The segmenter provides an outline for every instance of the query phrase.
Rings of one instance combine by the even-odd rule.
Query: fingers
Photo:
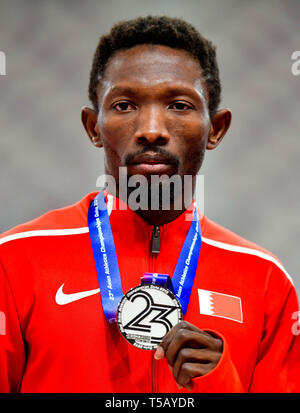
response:
[[[170,365],[173,366],[177,358],[178,352],[187,348],[187,350],[193,349],[199,349],[207,347],[207,341],[206,337],[203,337],[201,333],[185,330],[179,330],[178,332],[172,340],[168,345],[168,347],[164,350],[166,355],[167,360]]]
[[[158,360],[166,357],[168,363],[179,388],[184,387],[191,391],[193,385],[192,378],[206,374],[214,368],[218,362],[222,353],[223,344],[222,340],[200,329],[189,323],[184,321],[175,326],[164,338],[156,350],[154,357]]]
[[[203,349],[198,349],[184,348],[179,351],[176,359],[172,369],[173,376],[178,384],[187,388],[193,384],[191,380],[195,377],[202,376],[206,374],[212,370],[217,364],[219,360],[219,353]]]
[[[196,327],[186,322],[181,322],[172,328],[159,345],[155,353],[154,358],[158,360],[163,358],[168,347],[179,330],[183,329],[188,328],[192,330],[194,329],[198,330]]]
[[[208,364],[202,364],[204,365],[193,363],[187,363],[189,362],[182,364],[178,374],[176,377],[173,372],[173,374],[177,384],[180,389],[180,386],[184,387],[189,390],[192,390],[193,386],[193,384],[192,379],[196,377],[202,376],[206,374],[211,370],[211,366]]]
[[[154,358],[157,360],[159,360],[165,357],[165,353],[164,348],[160,345],[159,345],[156,350],[155,355],[154,353]]]
[[[218,354],[215,352],[206,350],[192,349],[188,348],[184,348],[180,350],[172,368],[172,372],[176,381],[183,373],[182,369],[185,369],[185,364],[201,364],[201,368],[203,367],[203,373],[201,369],[197,370],[201,376],[206,370],[206,366],[211,367],[216,365],[219,359]]]
[[[175,360],[180,349],[185,347],[201,349],[202,348],[206,348],[210,350],[219,352],[222,351],[222,340],[218,339],[203,331],[191,324],[186,322],[181,322],[174,327],[165,337],[160,344],[155,354],[155,358],[159,360],[165,356],[166,356],[169,364],[173,366]]]

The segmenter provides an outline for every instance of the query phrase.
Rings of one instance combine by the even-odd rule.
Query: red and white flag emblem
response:
[[[234,296],[216,292],[200,289],[198,289],[199,302],[200,310],[200,314],[209,315],[224,318],[243,323],[243,319],[241,298]]]

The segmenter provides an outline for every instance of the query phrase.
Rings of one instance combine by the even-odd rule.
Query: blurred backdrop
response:
[[[186,19],[216,44],[223,88],[222,106],[231,108],[233,114],[233,122],[230,130],[217,150],[207,152],[202,172],[205,176],[205,212],[208,217],[239,234],[263,246],[277,255],[293,278],[299,295],[300,279],[298,259],[300,230],[299,154],[300,150],[300,77],[292,74],[292,53],[300,48],[300,0],[186,0],[97,0],[73,1],[11,0],[0,2],[0,50],[6,54],[6,76],[0,76],[0,194],[0,232],[40,215],[46,211],[76,202],[89,192],[96,190],[96,178],[103,173],[103,153],[92,146],[81,125],[80,116],[81,106],[88,104],[87,90],[91,61],[99,36],[108,31],[114,22],[147,14],[165,14]]]

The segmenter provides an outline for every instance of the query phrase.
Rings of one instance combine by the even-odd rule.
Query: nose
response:
[[[140,109],[137,121],[137,128],[135,134],[135,138],[136,142],[141,144],[148,145],[166,145],[170,138],[169,132],[166,126],[166,121],[164,112],[163,108],[156,105],[148,105],[141,108]]]

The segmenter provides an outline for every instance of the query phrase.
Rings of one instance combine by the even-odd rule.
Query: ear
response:
[[[81,113],[81,120],[84,127],[93,145],[97,147],[102,147],[102,141],[99,132],[98,124],[97,121],[98,115],[96,111],[88,107],[83,107]]]
[[[232,117],[231,112],[229,109],[222,109],[217,111],[215,115],[211,121],[211,128],[208,139],[206,149],[211,150],[216,148],[219,144],[225,135],[230,126]]]

